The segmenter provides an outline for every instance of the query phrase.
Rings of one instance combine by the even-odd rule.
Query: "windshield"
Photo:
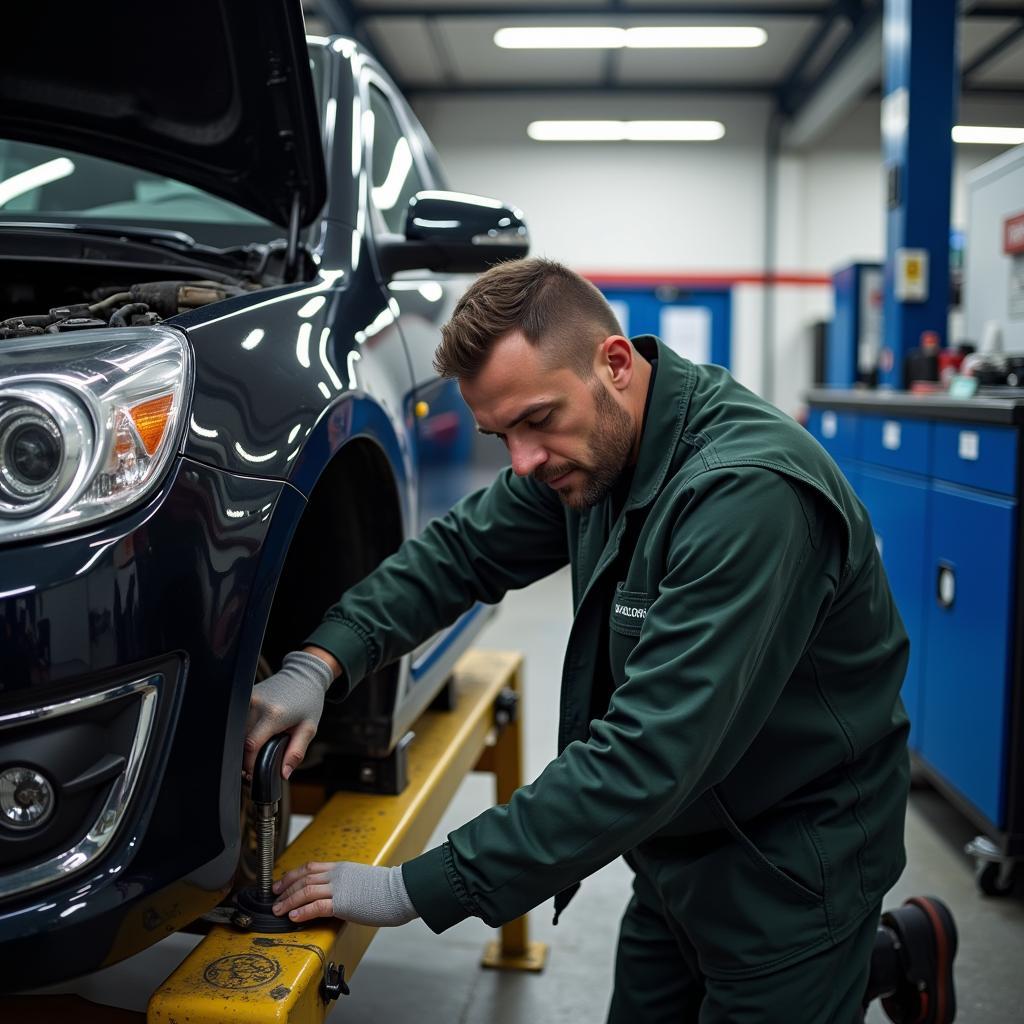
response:
[[[201,240],[218,244],[272,238],[282,234],[278,227],[239,206],[184,183],[112,161],[56,148],[9,140],[0,140],[0,221],[89,221],[126,223],[183,230]]]
[[[206,245],[228,246],[281,238],[284,229],[233,203],[185,183],[107,159],[79,154],[65,149],[0,138],[0,225],[10,221],[99,222],[184,231]],[[310,47],[310,62],[318,109],[322,108],[322,55],[317,47]]]

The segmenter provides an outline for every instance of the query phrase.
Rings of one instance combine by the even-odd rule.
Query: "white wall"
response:
[[[423,99],[415,108],[439,151],[453,187],[498,196],[526,211],[536,254],[562,260],[579,269],[672,271],[688,267],[734,271],[759,265],[762,259],[764,137],[767,103],[703,99],[683,102],[662,97],[556,98]],[[648,118],[715,118],[727,122],[727,138],[715,144],[657,144],[537,143],[525,135],[530,120],[549,118],[632,118],[640,108]]]
[[[498,196],[523,208],[530,226],[534,253],[558,259],[581,271],[616,272],[759,274],[764,272],[765,148],[770,107],[767,101],[718,96],[684,97],[609,94],[608,98],[539,96],[420,99],[414,106],[437,147],[454,188]],[[812,149],[784,154],[779,164],[776,270],[823,276],[854,260],[881,261],[885,250],[884,180],[881,164],[877,98],[863,102]],[[733,372],[743,383],[769,395],[784,410],[795,414],[811,377],[810,323],[832,315],[830,287],[781,285],[774,288],[774,345],[768,373],[763,361],[764,287],[745,283],[733,289]],[[532,142],[525,133],[529,120],[551,118],[640,118],[714,118],[726,123],[726,138],[714,144],[557,144]],[[965,174],[1001,151],[994,147],[959,147],[955,153],[953,224],[963,227],[966,217]],[[1024,124],[1022,104],[966,102],[961,106],[960,123]]]

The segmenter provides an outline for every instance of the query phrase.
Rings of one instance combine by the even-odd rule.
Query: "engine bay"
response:
[[[278,284],[285,280],[285,243],[248,244],[219,249],[200,244],[183,232],[94,225],[3,224],[0,233],[0,341],[98,328],[153,325],[202,306]],[[300,273],[312,273],[307,251],[300,249]]]
[[[80,301],[65,302],[49,308],[48,312],[40,314],[19,314],[0,321],[0,340],[106,327],[149,326],[179,314],[255,289],[257,285],[229,284],[221,281],[201,280],[158,280],[126,285],[112,284],[85,291]],[[8,284],[2,288],[3,293],[11,290]]]

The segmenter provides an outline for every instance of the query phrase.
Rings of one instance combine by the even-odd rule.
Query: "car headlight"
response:
[[[187,406],[190,381],[189,347],[183,336],[170,328],[154,326],[19,340],[0,346],[0,541],[13,540],[83,525],[119,512],[143,499],[158,483],[178,447]]]

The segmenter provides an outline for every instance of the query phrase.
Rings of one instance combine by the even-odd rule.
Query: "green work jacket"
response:
[[[694,365],[648,335],[633,340],[640,353],[659,360],[635,471],[621,513],[612,521],[609,500],[583,513],[564,508],[551,488],[508,471],[434,521],[335,604],[307,642],[326,648],[341,662],[348,685],[413,648],[478,601],[492,602],[571,563],[575,613],[562,672],[559,753],[536,780],[450,834],[446,843],[403,865],[403,877],[414,906],[435,932],[474,914],[493,926],[510,921],[623,854],[656,885],[667,911],[695,945],[705,974],[735,978],[774,970],[842,940],[876,907],[904,867],[903,827],[908,784],[907,719],[899,697],[909,647],[863,507],[834,463],[806,430],[717,367]],[[594,710],[594,679],[609,680],[611,697]]]

